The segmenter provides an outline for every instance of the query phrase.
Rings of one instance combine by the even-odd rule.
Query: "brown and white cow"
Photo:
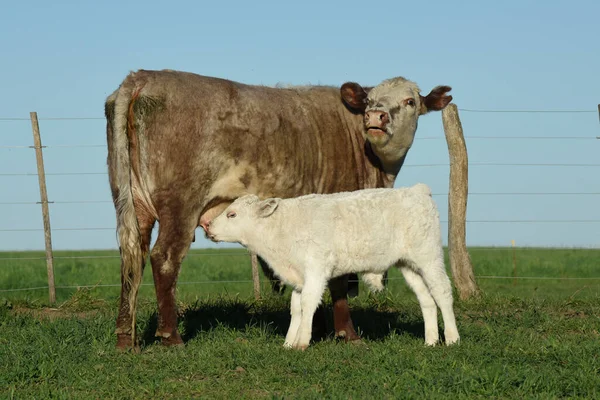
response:
[[[450,86],[437,86],[426,96],[420,96],[418,85],[401,77],[386,80],[374,88],[363,88],[357,83],[347,82],[340,88],[321,86],[278,88],[247,85],[227,80],[170,70],[155,71],[139,70],[128,75],[117,90],[106,99],[109,180],[117,216],[117,227],[121,256],[121,295],[117,326],[117,348],[135,346],[135,312],[138,292],[155,222],[159,221],[158,238],[150,254],[158,305],[158,327],[156,333],[166,345],[183,343],[177,328],[175,289],[181,262],[188,250],[198,226],[205,226],[235,199],[246,194],[255,194],[262,198],[273,197],[287,198],[312,193],[330,193],[368,188],[391,187],[413,142],[419,116],[433,110],[441,110],[451,101]],[[333,302],[335,332],[349,340],[357,339],[350,317],[347,301],[347,276],[329,282]]]

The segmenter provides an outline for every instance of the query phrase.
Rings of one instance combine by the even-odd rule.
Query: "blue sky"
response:
[[[116,248],[115,220],[106,173],[105,124],[103,120],[58,121],[42,119],[50,117],[102,117],[104,100],[131,70],[172,68],[254,84],[274,85],[278,83],[340,85],[349,79],[369,86],[399,74],[417,82],[425,94],[438,83],[453,86],[454,102],[460,107],[465,136],[490,137],[583,137],[588,139],[491,139],[467,138],[470,166],[467,241],[470,245],[510,245],[511,240],[522,246],[600,246],[600,220],[599,195],[482,195],[477,193],[600,193],[600,167],[520,166],[493,166],[480,163],[600,164],[600,126],[597,112],[575,113],[478,113],[465,110],[596,110],[600,99],[599,1],[554,1],[538,2],[521,0],[497,2],[470,1],[386,2],[208,2],[24,1],[5,4],[0,15],[1,78],[0,118],[29,118],[29,111],[38,111],[47,173],[76,172],[99,172],[95,175],[48,175],[48,182],[52,228],[110,228],[102,230],[54,230],[53,245],[57,249]],[[12,229],[42,229],[40,205],[7,203],[40,201],[37,177],[2,175],[35,172],[35,154],[30,148],[6,148],[33,144],[29,121],[0,121],[0,250],[43,249],[43,231],[7,231]],[[448,163],[440,112],[421,117],[416,141],[396,182],[397,187],[425,181],[440,195],[448,192],[448,166],[419,167],[414,165]],[[587,222],[484,222],[492,220],[575,220]],[[442,220],[447,220],[447,197],[437,195]],[[214,246],[199,233],[194,247]],[[96,147],[52,147],[59,145],[101,145]],[[82,200],[95,203],[57,203]]]

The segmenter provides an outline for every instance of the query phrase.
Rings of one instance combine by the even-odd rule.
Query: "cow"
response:
[[[436,304],[441,309],[444,322],[446,344],[452,344],[459,341],[453,307],[452,288],[445,268],[439,214],[429,187],[424,184],[417,184],[410,187],[393,189],[388,188],[368,189],[330,194],[312,194],[288,199],[270,198],[261,201],[255,194],[246,195],[237,199],[208,225],[207,234],[211,240],[239,243],[266,260],[280,279],[294,288],[291,298],[291,319],[284,346],[304,350],[310,345],[312,317],[321,300],[328,281],[348,273],[361,273],[364,281],[375,292],[383,289],[383,275],[393,265],[397,265],[416,294],[421,306],[425,327],[425,344],[434,346],[439,340]]]
[[[287,198],[314,193],[331,193],[369,188],[391,188],[415,137],[419,116],[429,112],[443,110],[452,99],[449,86],[436,86],[424,97],[416,83],[401,77],[386,80],[374,87],[364,87],[354,82],[346,82],[339,88],[328,86],[306,86],[279,88],[244,84],[229,80],[173,70],[138,70],[129,74],[105,102],[109,181],[117,218],[117,230],[121,260],[121,287],[120,304],[116,323],[117,349],[137,348],[135,322],[137,297],[145,262],[149,252],[158,306],[158,324],[156,335],[164,345],[182,345],[183,341],[178,331],[175,289],[181,263],[195,237],[195,229],[200,226],[204,228],[239,196],[254,194],[262,198],[273,197]],[[347,301],[348,275],[329,281],[329,287],[333,304],[335,333],[348,341],[359,339],[351,320]],[[150,252],[151,232],[156,221],[159,221],[158,238]]]

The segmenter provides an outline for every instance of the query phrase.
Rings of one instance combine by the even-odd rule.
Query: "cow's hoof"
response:
[[[117,351],[125,353],[130,351],[134,353],[140,353],[140,349],[138,345],[133,342],[130,334],[117,334],[117,338],[116,349]]]
[[[335,337],[338,340],[342,340],[347,343],[358,341],[361,341],[361,337],[353,330],[350,331],[342,330],[338,332],[336,332]]]
[[[127,334],[117,334],[117,341],[116,348],[121,351],[123,351],[128,350],[130,347],[131,349],[132,341],[131,335]]]
[[[177,332],[176,332],[166,337],[164,336],[166,335],[161,335],[161,341],[162,345],[169,347],[176,346],[184,346],[184,343],[179,333]]]
[[[368,350],[370,350],[370,348],[366,343],[366,342],[359,338],[348,342],[346,342],[353,346],[358,346],[363,349]]]
[[[301,344],[296,344],[291,347],[296,350],[305,351],[309,346],[308,344],[300,345]]]

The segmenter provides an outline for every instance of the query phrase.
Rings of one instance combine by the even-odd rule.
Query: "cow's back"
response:
[[[128,75],[118,91],[131,95],[128,111],[128,132],[133,169],[141,190],[147,192],[156,210],[174,201],[195,202],[202,208],[215,202],[231,200],[247,193],[254,193],[262,197],[292,197],[309,193],[328,193],[372,187],[392,186],[393,181],[380,171],[376,162],[366,156],[364,139],[362,135],[362,116],[351,113],[342,103],[338,89],[333,87],[277,88],[246,85],[226,80],[177,71],[140,71]]]

